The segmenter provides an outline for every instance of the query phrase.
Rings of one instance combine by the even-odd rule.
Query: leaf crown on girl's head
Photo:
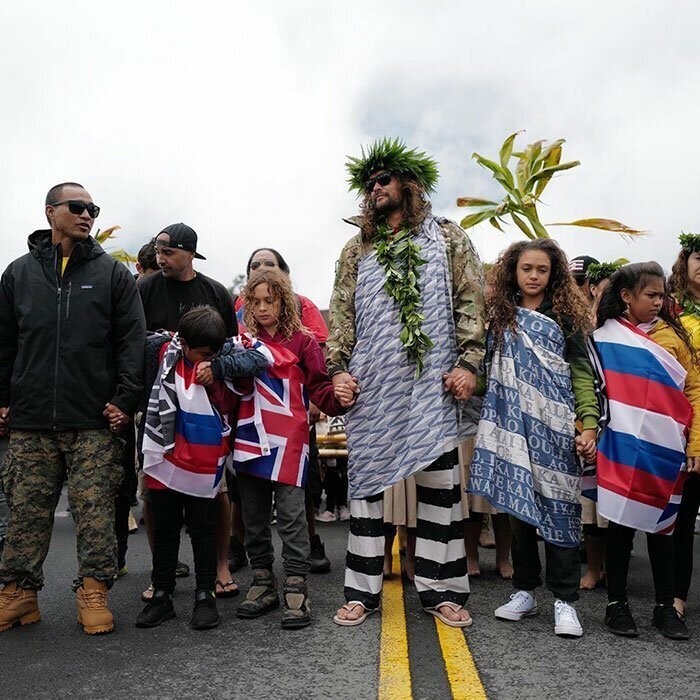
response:
[[[590,263],[586,271],[586,278],[589,280],[590,284],[599,284],[602,280],[610,278],[614,272],[618,270],[621,266],[628,263],[629,261],[620,259],[613,262]]]
[[[686,233],[682,232],[679,236],[679,241],[682,249],[689,253],[696,252],[700,252],[700,234]]]
[[[366,149],[362,147],[362,156],[358,158],[349,156],[346,165],[346,169],[349,175],[348,181],[350,190],[356,190],[360,193],[364,192],[368,181],[373,173],[379,170],[385,170],[402,177],[416,181],[428,193],[434,192],[439,176],[437,165],[433,159],[424,152],[420,152],[415,149],[408,149],[405,143],[399,138],[384,138],[376,141]]]

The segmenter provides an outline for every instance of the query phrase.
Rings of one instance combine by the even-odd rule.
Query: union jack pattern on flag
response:
[[[298,365],[299,359],[294,353],[278,344],[268,342],[264,345],[272,354],[274,364],[254,379],[254,387],[252,391],[241,396],[233,452],[233,467],[236,471],[285,484],[303,487],[306,481],[309,449],[308,401],[303,372]]]
[[[669,534],[673,532],[683,484],[686,442],[693,411],[683,391],[687,372],[674,357],[640,329],[623,319],[607,320],[593,335],[595,346],[602,366],[609,405],[610,420],[598,444],[597,469],[597,497],[599,514],[614,522],[647,532]]]

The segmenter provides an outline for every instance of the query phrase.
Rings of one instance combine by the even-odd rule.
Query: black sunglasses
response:
[[[383,187],[387,186],[390,182],[393,176],[392,172],[386,172],[374,177],[368,179],[366,183],[365,188],[368,193],[371,193],[377,183]]]
[[[251,270],[256,270],[264,265],[264,266],[272,268],[277,266],[277,262],[270,260],[265,260],[261,261],[257,261],[251,262],[250,267]]]
[[[53,202],[48,206],[57,206],[67,204],[70,212],[75,215],[81,215],[86,209],[91,219],[96,219],[99,215],[101,208],[93,203],[87,203],[77,200],[67,200],[59,202]]]

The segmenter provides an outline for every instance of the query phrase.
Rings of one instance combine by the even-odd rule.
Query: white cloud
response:
[[[616,218],[652,232],[642,243],[629,244],[610,234],[571,229],[557,235],[570,256],[585,252],[603,258],[657,259],[668,268],[677,250],[676,237],[680,230],[698,230],[695,198],[698,151],[693,122],[700,102],[700,56],[694,34],[700,12],[689,2],[663,6],[647,0],[581,4],[540,1],[485,3],[395,1],[340,3],[126,2],[108,7],[89,2],[4,4],[0,9],[1,158],[0,185],[5,195],[0,220],[4,264],[24,252],[26,235],[43,224],[42,198],[50,185],[68,178],[83,182],[103,209],[99,225],[121,224],[120,244],[134,250],[169,222],[184,220],[199,232],[201,250],[208,258],[198,269],[227,283],[243,268],[249,251],[264,244],[278,248],[289,261],[297,288],[324,306],[329,297],[336,255],[351,231],[339,220],[356,209],[355,198],[346,192],[344,157],[379,135],[397,135],[437,156],[443,174],[434,209],[457,219],[465,213],[453,205],[458,195],[497,193],[491,180],[469,157],[474,150],[493,155],[509,131],[526,128],[525,139],[566,137],[565,155],[583,164],[549,184],[547,222],[596,215]],[[515,237],[484,227],[471,233],[483,257],[491,259]]]

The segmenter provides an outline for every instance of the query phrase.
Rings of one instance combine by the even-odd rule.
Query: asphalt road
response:
[[[331,574],[311,577],[312,627],[296,632],[282,632],[279,611],[258,620],[239,620],[234,616],[238,598],[219,602],[222,624],[215,630],[197,633],[189,628],[195,579],[179,579],[175,602],[178,617],[153,630],[135,629],[133,622],[142,605],[138,597],[149,581],[150,560],[143,530],[130,538],[129,573],[117,582],[109,595],[118,626],[112,635],[87,637],[75,620],[75,600],[69,586],[75,573],[75,541],[71,518],[64,516],[62,500],[45,569],[47,585],[40,595],[41,623],[0,634],[0,698],[290,698],[377,698],[379,683],[379,647],[382,623],[381,615],[372,616],[359,628],[339,628],[330,618],[342,599],[342,569],[347,526],[339,522],[318,527],[332,562]],[[692,639],[686,643],[666,641],[651,625],[651,578],[642,537],[637,537],[631,569],[630,597],[642,634],[636,641],[616,638],[601,626],[606,591],[583,592],[578,608],[586,634],[579,640],[560,639],[553,634],[552,596],[546,592],[539,593],[540,615],[515,624],[494,620],[492,611],[512,593],[510,584],[493,576],[493,552],[482,549],[482,577],[475,580],[469,606],[476,622],[465,634],[488,697],[498,700],[532,698],[619,698],[699,698],[697,663],[700,656],[700,624],[697,569],[689,608]],[[449,698],[450,689],[433,619],[421,612],[414,589],[404,591],[413,698]],[[191,564],[190,546],[184,535],[181,558]],[[249,567],[236,576],[244,588],[250,581]]]

